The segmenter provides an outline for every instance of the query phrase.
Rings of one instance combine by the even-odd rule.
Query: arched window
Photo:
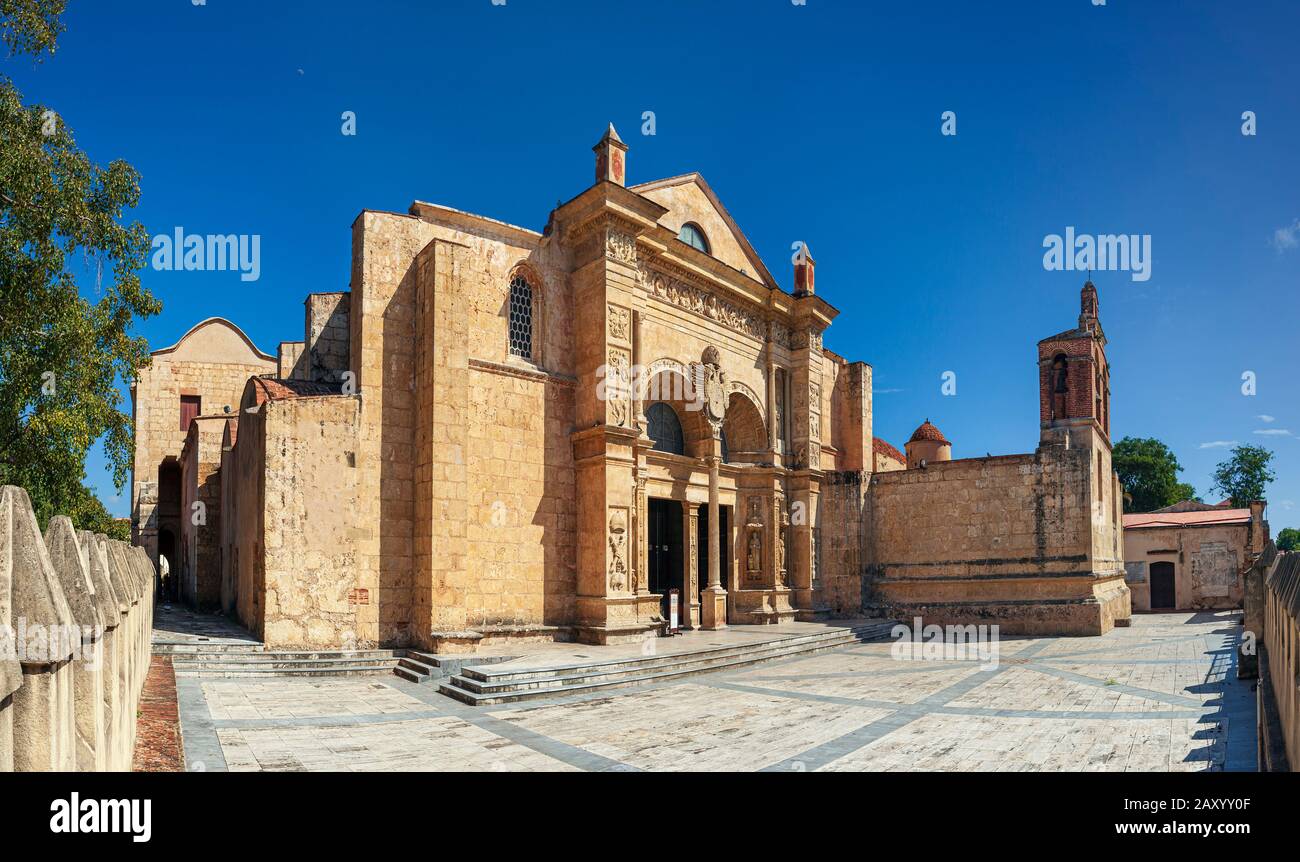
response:
[[[533,342],[533,287],[521,273],[511,280],[509,295],[509,353],[530,360],[534,359]]]
[[[684,438],[682,428],[676,413],[671,406],[663,402],[656,402],[650,406],[646,413],[649,435],[654,442],[653,450],[680,455],[685,455]]]
[[[710,246],[706,237],[702,230],[698,225],[689,222],[683,225],[679,233],[679,239],[697,249],[707,254],[711,253]]]

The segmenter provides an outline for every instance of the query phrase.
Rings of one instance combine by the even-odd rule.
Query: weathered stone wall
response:
[[[235,447],[223,453],[221,470],[223,499],[222,528],[222,580],[223,603],[228,611],[232,609],[243,624],[260,637],[264,636],[264,532],[266,487],[265,480],[265,414],[260,406],[253,409],[241,406],[237,427],[238,438]]]
[[[257,428],[265,434],[263,534],[265,538],[264,609],[260,633],[269,648],[375,646],[375,629],[363,626],[362,611],[371,606],[370,586],[358,570],[357,540],[370,531],[358,521],[357,419],[361,407],[357,397],[325,396],[266,401],[262,406],[263,422]],[[242,432],[238,447],[249,440]]]
[[[357,559],[358,579],[369,586],[371,604],[358,609],[359,637],[390,647],[411,643],[415,444],[415,257],[431,238],[427,225],[415,218],[367,211],[354,222],[350,314],[350,363],[361,398],[357,446],[358,505],[353,518],[369,535],[358,536]]]
[[[1046,446],[1034,454],[939,462],[922,469],[876,474],[867,497],[868,603],[898,615],[918,615],[937,623],[999,623],[1004,633],[1102,634],[1131,613],[1117,540],[1118,513],[1112,503],[1117,489],[1104,464],[1094,473],[1093,449]]]
[[[277,362],[277,377],[285,379],[309,380],[308,355],[305,342],[281,342],[278,347]]]
[[[154,594],[154,567],[141,549],[75,529],[66,517],[53,518],[44,536],[40,533],[26,490],[9,486],[0,489],[0,771],[129,771],[134,747],[136,710],[148,663]]]
[[[837,613],[852,616],[860,613],[864,604],[863,588],[868,571],[867,515],[871,473],[856,471],[827,473],[821,486],[819,520],[820,525],[819,572],[827,602]]]
[[[350,333],[349,320],[350,294],[341,292],[310,294],[305,303],[305,323],[306,379],[318,382],[339,383],[343,382],[343,374],[350,369]]]
[[[1270,749],[1283,748],[1291,771],[1300,770],[1300,552],[1278,553],[1266,578],[1264,618],[1264,651],[1261,662],[1260,699],[1260,732],[1262,769],[1284,768],[1279,756],[1268,757]]]
[[[178,577],[181,600],[189,605],[205,609],[215,608],[221,601],[221,440],[229,416],[219,415],[198,418],[192,422],[182,453],[181,555],[173,575]]]
[[[452,213],[429,209],[424,215],[431,240],[418,257],[417,362],[416,496],[414,546],[413,637],[421,645],[469,628],[560,626],[572,621],[574,594],[575,493],[570,435],[573,425],[571,315],[562,266],[553,249],[538,252],[533,234],[480,225],[478,235]],[[508,304],[510,281],[523,266],[535,291],[534,355],[529,358],[508,355],[508,321],[500,310]]]

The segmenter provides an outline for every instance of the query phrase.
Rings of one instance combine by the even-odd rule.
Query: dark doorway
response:
[[[683,521],[682,506],[678,501],[651,499],[649,503],[647,533],[648,555],[648,588],[650,592],[662,595],[665,619],[668,613],[668,593],[672,588],[684,592],[683,561]]]
[[[169,581],[164,587],[164,591],[173,601],[181,597],[178,588],[181,574],[181,566],[176,538],[181,533],[182,483],[182,472],[179,463],[173,458],[168,457],[159,467],[157,501],[155,516],[158,530],[159,554],[167,558],[169,569]],[[161,561],[158,568],[161,572]]]
[[[160,587],[164,599],[170,599],[173,593],[177,572],[176,565],[175,540],[172,532],[168,529],[164,529],[159,532],[158,541],[158,551],[160,559],[158,566],[159,575],[162,582]],[[163,570],[161,562],[162,557],[166,559],[168,564],[168,571],[166,575],[162,574]]]
[[[703,590],[708,586],[709,543],[708,542],[709,528],[708,507],[701,504],[699,512],[697,542],[699,551],[698,586],[697,600],[702,601]],[[720,571],[722,587],[729,591],[733,588],[730,582],[731,541],[730,528],[730,507],[720,505]]]
[[[1152,610],[1165,609],[1175,609],[1176,605],[1175,574],[1175,565],[1170,562],[1157,562],[1150,565],[1150,605]]]

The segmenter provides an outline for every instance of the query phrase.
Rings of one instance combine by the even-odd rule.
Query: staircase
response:
[[[442,656],[411,650],[405,650],[393,670],[396,675],[411,682],[418,683],[432,683],[458,674],[468,665],[481,666],[509,661],[518,657],[509,655],[493,656]]]
[[[438,687],[441,693],[471,705],[488,705],[585,693],[618,687],[661,682],[701,673],[734,669],[763,662],[824,651],[859,643],[888,640],[895,621],[872,620],[845,627],[753,643],[725,646],[667,655],[634,657],[589,663],[543,667],[510,668],[479,664],[461,667]]]
[[[241,678],[296,676],[312,677],[391,673],[399,660],[401,651],[377,650],[266,651],[261,644],[165,644],[154,643],[154,652],[171,656],[176,677]]]

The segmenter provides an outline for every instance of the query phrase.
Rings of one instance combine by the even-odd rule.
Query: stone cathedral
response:
[[[825,349],[822,336],[838,314],[815,283],[815,260],[802,245],[792,259],[791,290],[781,287],[709,185],[697,173],[628,186],[628,149],[611,126],[595,148],[595,183],[551,212],[542,232],[420,201],[404,214],[363,210],[352,227],[351,291],[307,296],[304,337],[265,355],[230,321],[208,319],[155,356],[132,388],[137,435],[133,490],[135,539],[155,558],[167,556],[182,601],[230,612],[273,647],[408,646],[460,653],[505,638],[616,642],[663,633],[674,596],[681,626],[704,629],[867,614],[918,615],[937,623],[999,623],[1005,632],[1099,634],[1128,621],[1118,482],[1110,466],[1109,374],[1095,288],[1085,285],[1078,326],[1040,342],[1033,379],[1040,398],[1039,446],[1032,454],[953,460],[951,443],[927,419],[901,453],[872,435],[872,368]]]

